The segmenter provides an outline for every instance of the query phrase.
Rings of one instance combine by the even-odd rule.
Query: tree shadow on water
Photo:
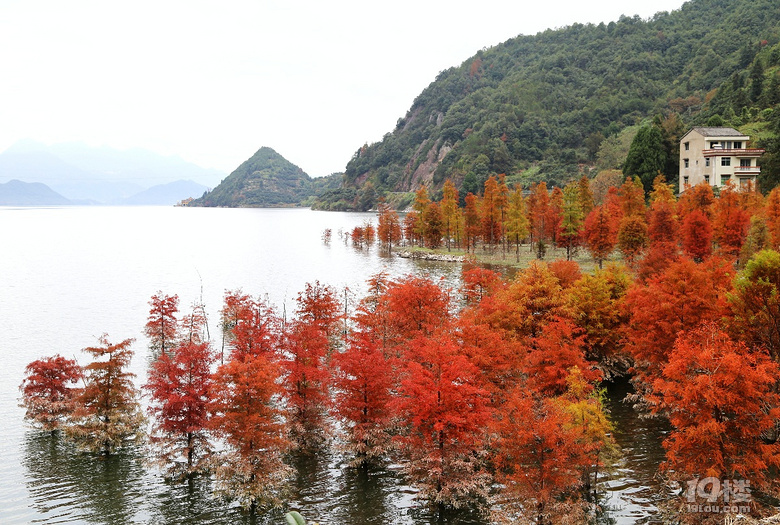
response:
[[[54,519],[58,521],[82,521],[99,524],[131,523],[144,498],[143,482],[144,470],[130,451],[107,456],[77,452],[71,443],[67,443],[58,433],[31,432],[26,435],[22,461],[26,474],[26,484],[31,498],[43,521]]]

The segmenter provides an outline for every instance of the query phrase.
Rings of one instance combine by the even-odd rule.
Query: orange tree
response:
[[[705,477],[749,479],[753,487],[764,488],[770,483],[772,469],[780,468],[780,449],[768,438],[774,434],[775,423],[780,415],[780,398],[775,389],[779,368],[761,349],[750,350],[744,343],[731,340],[716,322],[706,322],[693,330],[681,333],[660,376],[653,381],[650,398],[653,411],[667,416],[674,428],[664,442],[668,454],[664,468],[678,478]]]
[[[133,340],[128,339],[116,344],[110,343],[105,333],[100,339],[100,346],[87,348],[83,350],[93,356],[93,361],[84,368],[85,376],[85,386],[77,400],[79,407],[73,414],[73,422],[66,429],[66,434],[78,444],[82,449],[107,455],[113,453],[130,441],[137,439],[140,435],[144,420],[138,401],[138,392],[133,383],[134,374],[126,371],[133,354],[131,347]]]

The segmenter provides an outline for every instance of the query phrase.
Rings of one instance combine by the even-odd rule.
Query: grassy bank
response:
[[[499,266],[511,268],[525,268],[533,261],[538,260],[531,244],[524,244],[519,247],[518,253],[514,246],[507,246],[506,252],[502,246],[497,246],[493,249],[482,247],[477,247],[476,251],[467,253],[464,249],[453,249],[449,250],[445,247],[433,249],[416,246],[407,246],[394,249],[394,251],[403,250],[416,253],[446,254],[450,255],[471,256],[475,257],[478,263],[493,266]],[[571,259],[577,262],[583,272],[592,272],[599,266],[585,249],[580,249]],[[548,247],[543,261],[549,262],[559,259],[566,259],[566,250],[561,248]],[[616,252],[608,261],[622,260]]]

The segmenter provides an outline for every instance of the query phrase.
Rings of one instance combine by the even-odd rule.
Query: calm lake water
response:
[[[18,389],[27,362],[57,353],[87,363],[81,348],[95,345],[100,334],[108,333],[112,342],[135,337],[132,371],[144,382],[148,360],[143,328],[148,314],[148,299],[157,291],[179,295],[181,311],[201,297],[208,310],[213,339],[218,341],[217,321],[224,291],[240,288],[248,294],[265,296],[279,308],[294,309],[294,298],[307,282],[318,280],[342,291],[347,287],[361,297],[366,279],[381,270],[396,276],[424,272],[454,287],[458,285],[459,264],[422,262],[378,255],[377,248],[356,250],[339,239],[339,233],[374,218],[374,214],[319,212],[303,209],[224,209],[133,207],[0,208],[0,358],[0,524],[184,524],[285,523],[281,513],[251,518],[229,503],[211,499],[207,480],[185,485],[166,485],[131,451],[107,459],[76,453],[57,439],[32,431],[24,424]],[[343,468],[343,458],[334,455],[295,459],[299,472],[290,506],[323,525],[340,524],[487,523],[476,516],[462,514],[435,519],[414,504],[414,491],[405,485],[396,467],[360,473]],[[610,389],[610,405],[616,425],[616,438],[624,451],[624,459],[616,473],[605,482],[604,505],[611,509],[603,522],[619,524],[652,523],[655,504],[666,490],[653,478],[661,455],[662,426],[637,419],[631,408],[620,402],[626,385],[616,385]],[[332,228],[333,240],[326,246],[321,239],[324,228]]]

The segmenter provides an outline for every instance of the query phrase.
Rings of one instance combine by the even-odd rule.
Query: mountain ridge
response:
[[[674,140],[682,127],[701,124],[716,114],[714,103],[718,90],[735,75],[747,76],[743,73],[765,48],[777,49],[780,42],[780,22],[774,14],[777,7],[769,0],[691,0],[673,12],[660,12],[647,20],[626,16],[607,24],[577,24],[528,36],[522,35],[478,52],[458,66],[443,71],[416,98],[407,112],[381,141],[359,147],[347,165],[342,193],[328,196],[335,200],[360,190],[369,181],[379,194],[413,191],[425,184],[435,194],[447,178],[451,178],[462,192],[477,192],[488,175],[505,173],[510,182],[530,183],[542,181],[559,186],[588,172],[597,163],[600,146],[626,129],[657,117],[678,120],[667,125],[672,129],[666,138],[671,148],[668,174],[675,176]],[[743,107],[752,108],[753,100],[735,108],[738,118]]]

